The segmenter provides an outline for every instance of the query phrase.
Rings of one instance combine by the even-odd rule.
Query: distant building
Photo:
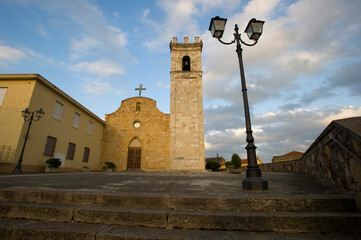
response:
[[[241,166],[243,167],[248,165],[248,159],[242,159],[241,161],[242,165]],[[257,163],[258,165],[263,164],[265,164],[259,159],[261,158],[257,157]]]
[[[38,74],[0,74],[0,172],[11,172],[15,167],[19,158],[24,142],[29,122],[24,120],[21,115],[21,111],[27,108],[31,111],[38,111],[41,107],[46,114],[38,121],[32,123],[24,154],[22,165],[23,172],[44,172],[46,164],[45,161],[49,158],[55,157],[61,160],[61,171],[72,171],[81,169],[84,166],[94,169],[98,169],[101,149],[101,144],[103,129],[105,122],[58,88],[47,80]]]
[[[290,152],[280,156],[273,156],[272,161],[272,163],[288,161],[292,161],[300,159],[303,155],[305,153],[301,152],[294,151]]]

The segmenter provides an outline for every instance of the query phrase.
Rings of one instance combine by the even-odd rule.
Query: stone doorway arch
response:
[[[141,164],[141,160],[142,144],[140,140],[136,137],[130,142],[128,149],[127,168],[127,170],[140,170]]]

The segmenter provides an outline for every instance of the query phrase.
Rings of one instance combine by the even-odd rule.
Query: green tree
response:
[[[212,171],[214,171],[220,168],[221,165],[218,161],[214,160],[209,160],[211,161],[208,161],[206,165],[206,169],[212,169]]]
[[[234,153],[232,156],[231,162],[235,169],[236,168],[240,168],[242,164],[241,159],[238,154]]]

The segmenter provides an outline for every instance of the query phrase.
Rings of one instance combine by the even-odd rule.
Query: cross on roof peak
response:
[[[135,90],[139,90],[139,96],[141,96],[141,94],[142,90],[146,90],[146,88],[142,88],[142,83],[141,85],[140,83],[139,88],[135,88]]]

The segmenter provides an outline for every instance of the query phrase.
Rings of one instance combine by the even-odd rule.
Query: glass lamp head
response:
[[[42,118],[45,113],[45,111],[44,113],[41,107],[37,112],[36,110],[36,115],[38,118]]]
[[[212,18],[210,23],[209,30],[214,38],[218,38],[218,39],[222,37],[225,27],[225,26],[227,19],[223,18],[220,18],[219,16],[215,16],[217,17]]]
[[[245,30],[245,33],[248,35],[249,39],[256,41],[259,39],[262,34],[263,29],[263,25],[265,21],[256,20],[255,18],[254,18],[250,20]]]
[[[25,110],[21,111],[23,119],[24,118],[25,118],[29,117],[30,113],[30,112],[27,107]]]

